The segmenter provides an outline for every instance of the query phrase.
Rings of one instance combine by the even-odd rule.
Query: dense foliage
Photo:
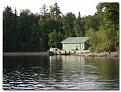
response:
[[[93,15],[90,15],[82,17],[80,11],[77,18],[72,12],[68,12],[67,14],[63,15],[57,3],[54,3],[56,4],[50,6],[48,10],[47,6],[44,4],[40,9],[40,13],[33,14],[30,10],[26,9],[27,10],[21,10],[20,14],[18,16],[16,9],[14,10],[9,6],[5,7],[4,11],[3,12],[3,51],[6,52],[11,52],[40,51],[46,51],[51,47],[56,47],[61,48],[61,41],[70,36],[80,37],[81,36],[87,36],[90,38],[89,43],[91,45],[90,50],[99,52],[102,51],[118,51],[119,45],[119,3],[99,3],[96,8],[97,8],[97,12]]]
[[[118,52],[119,48],[119,3],[99,3],[97,6],[97,12],[95,16],[99,16],[100,20],[99,18],[100,23],[99,24],[99,28],[97,30],[93,28],[94,29],[89,29],[86,33],[86,37],[87,35],[90,39],[90,42],[91,46],[90,50],[99,52],[104,51],[115,51],[117,50]]]

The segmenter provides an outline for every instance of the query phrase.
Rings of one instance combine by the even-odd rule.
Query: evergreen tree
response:
[[[76,18],[75,13],[74,15],[71,11],[71,13],[68,13],[64,16],[63,16],[62,20],[64,33],[66,37],[70,37],[68,36],[72,37],[70,36],[75,36],[74,31],[74,27],[73,23]]]
[[[86,36],[85,35],[85,31],[81,22],[81,18],[80,11],[78,17],[78,18],[74,20],[74,31],[76,36],[79,37],[81,36],[82,37]]]
[[[40,8],[40,14],[44,16],[46,16],[48,12],[47,6],[45,4],[41,7],[43,8]]]
[[[16,30],[17,18],[17,14],[16,9],[14,14],[11,8],[12,7],[7,6],[3,12],[3,51],[15,51],[16,42],[15,44],[15,42],[16,38],[15,40],[16,34]]]
[[[60,8],[56,2],[53,7],[51,4],[50,9],[50,15],[54,21],[55,20],[56,20],[59,15],[61,14]]]

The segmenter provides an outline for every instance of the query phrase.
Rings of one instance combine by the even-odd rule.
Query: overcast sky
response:
[[[24,9],[28,9],[33,13],[39,13],[40,11],[40,9],[44,3],[45,4],[48,6],[54,5],[56,1],[59,6],[62,13],[65,14],[68,12],[71,12],[75,14],[76,15],[78,15],[79,10],[81,14],[81,16],[87,15],[85,16],[89,15],[93,15],[97,10],[96,11],[96,7],[99,2],[103,2],[120,1],[118,0],[3,0],[2,3],[2,7],[4,11],[4,7],[8,6],[6,5],[11,6],[12,9],[15,9],[16,7],[18,14],[20,11],[20,10]]]

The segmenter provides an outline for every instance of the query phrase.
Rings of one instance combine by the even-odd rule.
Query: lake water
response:
[[[109,58],[97,57],[99,58],[94,57],[90,57],[70,56],[50,56],[52,57],[46,56],[4,56],[3,59],[3,89],[6,90],[119,90],[119,58]]]

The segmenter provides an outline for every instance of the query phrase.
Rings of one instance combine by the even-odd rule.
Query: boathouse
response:
[[[60,43],[62,43],[62,49],[67,51],[74,50],[82,50],[80,51],[84,50],[88,50],[89,46],[89,44],[87,42],[89,38],[87,37],[68,37],[68,38],[64,40]]]

